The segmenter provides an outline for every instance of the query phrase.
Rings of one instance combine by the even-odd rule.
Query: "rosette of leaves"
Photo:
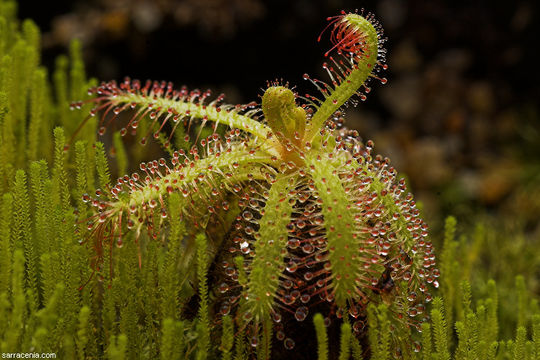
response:
[[[143,129],[142,143],[155,136],[172,154],[170,161],[162,159],[140,164],[141,172],[119,178],[116,183],[98,191],[97,196],[84,196],[97,210],[89,222],[89,239],[97,251],[92,263],[98,271],[108,250],[112,255],[114,244],[121,246],[128,231],[139,241],[145,233],[151,238],[166,242],[167,199],[171,193],[181,193],[181,219],[203,232],[211,219],[222,221],[225,214],[232,212],[233,221],[226,229],[227,235],[224,244],[211,244],[214,266],[223,270],[209,283],[221,294],[214,314],[234,314],[240,333],[264,357],[269,357],[273,334],[290,350],[296,343],[284,324],[303,321],[316,309],[324,314],[328,323],[333,317],[350,324],[357,339],[365,334],[367,304],[387,304],[389,333],[393,342],[401,343],[402,351],[410,351],[409,339],[400,338],[399,327],[420,327],[426,302],[431,299],[427,284],[438,285],[432,244],[427,240],[427,228],[404,181],[386,158],[372,154],[373,142],[363,143],[356,132],[341,127],[344,106],[366,98],[369,81],[387,82],[377,74],[386,68],[381,27],[370,14],[343,13],[328,20],[333,48],[325,54],[329,61],[323,65],[331,80],[327,82],[305,76],[318,89],[318,96],[296,94],[289,88],[278,83],[270,83],[259,104],[235,105],[224,104],[222,94],[212,100],[210,92],[177,90],[169,83],[130,81],[104,83],[90,90],[95,107],[89,116],[102,112],[100,135],[110,126],[122,123],[121,136]],[[174,150],[174,134],[181,130],[185,140],[194,144],[191,148]],[[196,245],[194,231],[182,243],[187,249]],[[202,136],[204,128],[212,130],[209,136]],[[123,113],[128,113],[127,121],[119,121]]]

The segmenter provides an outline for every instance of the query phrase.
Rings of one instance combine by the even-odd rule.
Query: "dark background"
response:
[[[540,137],[538,116],[539,80],[537,49],[539,31],[537,7],[534,1],[405,1],[393,0],[371,1],[268,1],[254,0],[114,1],[53,1],[43,8],[30,1],[20,1],[19,17],[33,19],[43,31],[43,60],[52,72],[55,56],[66,52],[70,39],[82,39],[88,75],[102,80],[121,79],[125,76],[142,79],[169,80],[180,86],[210,88],[227,94],[230,103],[257,101],[268,80],[283,79],[301,93],[314,91],[302,78],[303,73],[326,79],[321,67],[324,52],[330,48],[327,36],[318,44],[317,37],[326,25],[326,17],[361,8],[374,12],[388,38],[388,85],[374,84],[368,100],[357,108],[347,110],[347,125],[359,129],[362,137],[375,140],[376,151],[390,157],[397,169],[408,175],[412,189],[425,208],[426,218],[436,226],[444,216],[453,213],[466,222],[479,212],[511,219],[531,232],[540,233],[536,214],[540,211]]]

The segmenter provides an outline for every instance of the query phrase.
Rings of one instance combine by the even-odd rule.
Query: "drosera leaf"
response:
[[[324,219],[324,225],[326,236],[326,248],[328,252],[328,267],[330,274],[332,294],[337,305],[342,308],[346,307],[348,302],[353,299],[357,299],[359,290],[356,284],[356,280],[359,272],[364,272],[359,261],[358,250],[360,246],[359,240],[354,231],[355,221],[351,210],[352,204],[347,196],[339,178],[335,173],[335,169],[331,164],[323,162],[320,156],[314,156],[307,159],[307,164],[310,168],[313,181],[318,197],[321,201],[321,213]]]
[[[280,283],[280,278],[283,271],[284,254],[281,250],[287,247],[288,233],[287,226],[290,221],[292,206],[286,198],[288,192],[291,187],[288,177],[282,176],[277,179],[270,189],[264,210],[264,214],[259,221],[260,229],[254,245],[254,256],[251,266],[247,291],[247,307],[252,314],[256,322],[263,322],[269,319],[274,310],[277,293]],[[251,213],[246,209],[244,216]],[[245,246],[249,246],[246,242]]]
[[[306,141],[315,142],[314,139],[318,134],[327,120],[354,95],[358,93],[361,100],[365,100],[365,93],[370,92],[366,84],[370,77],[379,78],[376,74],[380,69],[386,69],[385,60],[385,51],[382,46],[385,40],[382,36],[382,28],[371,14],[366,15],[342,12],[341,15],[327,18],[330,22],[329,26],[333,26],[331,33],[331,39],[333,46],[325,55],[335,52],[339,58],[329,57],[330,64],[324,63],[323,67],[327,72],[331,80],[330,85],[315,79],[311,79],[308,75],[304,75],[304,79],[309,80],[315,85],[324,96],[324,100],[321,101],[311,96],[307,96],[308,100],[313,100],[320,102],[320,106],[314,103],[316,110],[306,131]],[[386,79],[382,78],[381,82],[386,84]],[[363,91],[359,92],[361,86]]]
[[[222,188],[228,192],[234,192],[235,185],[251,179],[264,179],[264,172],[260,170],[273,161],[271,156],[264,152],[254,151],[242,145],[235,144],[224,148],[220,151],[201,158],[197,155],[189,159],[185,153],[176,152],[170,163],[162,159],[140,164],[140,169],[145,175],[136,173],[119,178],[114,185],[109,185],[106,168],[98,166],[101,182],[105,184],[105,188],[96,190],[96,197],[83,194],[83,200],[92,204],[96,209],[96,213],[89,219],[88,224],[94,248],[98,251],[95,266],[103,261],[103,248],[112,246],[114,238],[118,246],[122,246],[122,236],[125,226],[129,230],[135,229],[138,238],[142,230],[146,229],[151,238],[157,238],[164,219],[168,217],[165,200],[169,194],[175,192],[183,194],[182,212],[187,218],[199,221],[213,213],[212,206],[220,198],[212,196],[213,189]],[[98,163],[104,165],[103,161],[103,153],[98,158]]]
[[[197,89],[189,92],[184,86],[179,90],[174,90],[172,83],[147,81],[143,87],[139,81],[126,78],[121,84],[112,81],[90,89],[88,93],[96,97],[83,101],[72,103],[72,108],[80,108],[86,103],[95,103],[95,107],[90,111],[90,115],[79,126],[73,136],[81,129],[89,118],[95,116],[99,110],[104,110],[99,126],[99,134],[103,135],[106,131],[107,127],[117,121],[119,114],[128,110],[134,110],[134,114],[129,117],[129,121],[122,126],[119,133],[123,136],[130,132],[135,132],[138,128],[142,118],[149,117],[151,124],[145,131],[145,135],[141,140],[141,144],[145,144],[151,137],[158,138],[160,134],[168,123],[172,128],[168,133],[168,141],[170,142],[177,126],[190,126],[193,120],[198,119],[203,126],[208,122],[212,123],[215,130],[219,124],[224,124],[233,129],[240,129],[261,139],[266,139],[271,133],[270,128],[253,118],[260,110],[255,102],[242,105],[221,104],[225,96],[221,95],[210,101],[211,94],[209,90],[202,92]]]

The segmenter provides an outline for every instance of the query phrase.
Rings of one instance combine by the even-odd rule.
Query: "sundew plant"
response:
[[[323,65],[330,79],[329,83],[304,75],[316,88],[318,96],[296,94],[284,85],[272,82],[263,94],[261,104],[231,105],[223,103],[223,96],[212,98],[209,92],[175,90],[169,83],[130,81],[105,83],[89,90],[94,97],[85,102],[95,104],[89,115],[104,112],[98,125],[100,134],[118,121],[121,113],[129,111],[127,123],[121,127],[120,134],[136,133],[148,117],[141,144],[151,137],[158,139],[168,125],[172,126],[163,145],[170,148],[174,130],[180,126],[188,130],[200,122],[189,151],[174,150],[170,163],[163,159],[140,164],[141,174],[136,173],[119,178],[114,185],[97,191],[95,196],[84,195],[84,200],[92,203],[97,212],[89,224],[90,237],[96,250],[95,269],[99,271],[103,262],[102,254],[112,254],[114,246],[123,246],[126,229],[134,233],[134,241],[140,244],[140,235],[146,232],[150,238],[163,241],[163,219],[168,216],[167,205],[170,194],[181,193],[180,210],[182,219],[203,231],[209,219],[231,211],[231,201],[238,211],[226,244],[227,255],[219,254],[226,274],[218,288],[227,295],[220,308],[221,315],[233,314],[238,325],[248,333],[253,348],[264,347],[268,357],[272,333],[290,349],[294,347],[294,340],[283,325],[285,316],[304,322],[315,305],[325,303],[327,319],[346,317],[358,337],[363,333],[367,304],[387,303],[392,315],[392,327],[419,328],[424,315],[425,300],[431,300],[430,285],[437,287],[439,273],[427,234],[427,227],[420,217],[413,198],[388,159],[372,155],[373,142],[361,143],[357,133],[338,126],[342,110],[353,96],[365,99],[369,81],[387,82],[378,73],[385,68],[382,32],[372,15],[344,14],[328,19],[333,48],[325,54],[330,61]],[[201,136],[204,126],[212,127],[209,135]],[[187,246],[196,246],[195,238],[186,239]],[[183,141],[193,140],[187,132]],[[391,337],[396,342],[409,340]]]
[[[487,283],[483,299],[473,305],[471,287],[456,263],[465,245],[454,240],[455,218],[448,218],[439,265],[420,211],[405,182],[387,158],[373,152],[374,145],[343,125],[347,109],[363,101],[372,88],[387,83],[383,29],[371,13],[345,12],[330,18],[321,36],[329,36],[332,46],[323,56],[326,81],[303,75],[313,89],[311,94],[300,93],[282,81],[269,82],[259,100],[239,105],[226,104],[224,95],[175,87],[169,82],[130,80],[104,82],[86,81],[78,41],[72,44],[69,58],[59,57],[49,86],[47,70],[40,65],[39,31],[31,21],[18,23],[14,1],[0,1],[0,105],[2,189],[0,235],[0,318],[0,349],[7,354],[22,352],[55,352],[60,358],[161,359],[460,359],[533,359],[540,354],[540,317],[536,300],[529,299],[523,277],[515,280],[520,301],[515,340],[499,340],[498,295],[494,280]],[[117,169],[122,172],[128,168],[128,145],[139,148],[154,140],[164,149],[165,157],[141,163],[137,172],[111,180],[107,150],[108,134],[112,134]],[[54,140],[40,139],[40,134],[52,134]]]

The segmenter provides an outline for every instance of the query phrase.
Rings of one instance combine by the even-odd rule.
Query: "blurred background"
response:
[[[432,228],[439,229],[445,216],[453,213],[463,225],[472,224],[482,219],[520,230],[536,239],[540,238],[540,123],[539,118],[540,80],[536,53],[539,31],[538,7],[535,1],[494,2],[486,1],[451,2],[443,0],[322,1],[202,0],[96,0],[92,1],[58,0],[48,4],[46,8],[33,6],[31,1],[20,1],[19,17],[34,19],[43,31],[44,62],[52,71],[56,55],[66,52],[71,39],[78,38],[82,41],[88,74],[100,80],[120,80],[127,75],[133,78],[173,81],[176,85],[211,89],[226,93],[228,103],[243,103],[259,99],[268,80],[284,79],[300,93],[314,92],[310,84],[302,80],[303,73],[326,79],[321,66],[324,52],[331,47],[326,37],[320,44],[316,39],[327,23],[326,17],[361,8],[374,13],[384,28],[388,57],[387,85],[374,84],[367,101],[347,110],[347,126],[358,129],[363,138],[375,140],[376,152],[389,157],[396,168],[408,177],[411,189],[424,208],[424,214]]]

